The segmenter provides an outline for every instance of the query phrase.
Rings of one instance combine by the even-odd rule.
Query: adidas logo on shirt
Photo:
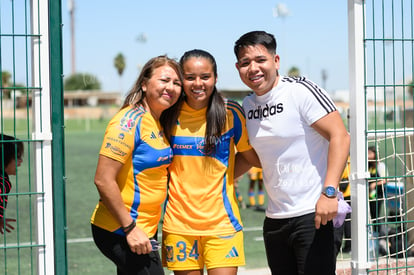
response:
[[[283,112],[283,103],[280,103],[270,106],[267,105],[262,108],[262,107],[260,104],[256,109],[252,109],[248,111],[247,117],[249,120],[254,119],[262,119],[267,117],[277,115],[275,114]]]
[[[232,248],[226,256],[226,258],[234,258],[239,256],[237,249],[233,246]]]

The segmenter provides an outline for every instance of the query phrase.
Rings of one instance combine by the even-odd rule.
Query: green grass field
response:
[[[65,120],[65,166],[67,179],[66,184],[67,242],[68,274],[115,274],[115,266],[99,252],[91,238],[90,223],[90,216],[98,200],[98,193],[94,185],[93,181],[98,155],[106,125],[109,120]],[[31,155],[33,150],[31,143],[25,142],[25,153],[23,165],[19,169],[18,177],[12,177],[13,186],[12,193],[9,197],[9,204],[7,210],[8,216],[17,218],[16,229],[11,233],[1,236],[0,246],[7,243],[8,249],[0,249],[0,273],[5,270],[5,274],[36,274],[36,262],[37,248],[28,244],[35,239],[35,228],[36,222],[34,218],[36,196],[32,193],[34,189],[34,181],[32,177],[34,166]],[[240,209],[244,226],[246,265],[244,269],[262,268],[267,266],[262,237],[262,224],[264,217],[264,212],[248,209]],[[12,128],[19,138],[28,141],[30,125],[22,121],[10,121],[4,120],[2,126],[5,130]],[[247,198],[248,180],[246,174],[239,183],[239,189],[247,204]],[[399,163],[395,165],[389,165],[391,174],[400,170]],[[339,259],[349,259],[349,254],[339,255]],[[387,150],[392,149],[391,145]]]
[[[93,182],[98,156],[107,120],[66,120],[65,125],[65,150],[66,190],[67,236],[68,274],[115,274],[115,267],[107,258],[103,256],[92,241],[90,226],[90,217],[98,199],[98,193]],[[25,141],[25,151],[23,164],[19,168],[17,177],[12,176],[11,180],[13,184],[12,191],[9,196],[9,203],[7,209],[7,216],[17,218],[16,230],[1,236],[0,247],[0,273],[9,274],[37,274],[37,248],[32,244],[36,239],[35,203],[36,199],[33,176],[34,172],[33,149],[31,143]],[[242,209],[241,213],[245,227],[245,251],[247,264],[246,269],[266,267],[266,261],[261,231],[262,222],[264,218],[264,212],[259,212],[252,209]],[[31,126],[21,121],[11,121],[3,120],[4,129],[16,129],[15,131],[5,130],[6,133],[15,132],[18,138],[22,140],[29,140],[28,130]],[[248,184],[246,175],[240,182],[240,191],[246,199]]]
[[[84,121],[66,121],[66,128],[65,138],[66,150],[66,171],[67,179],[66,194],[68,234],[68,266],[69,274],[115,274],[115,268],[113,264],[99,252],[95,245],[91,240],[90,225],[90,217],[98,199],[98,194],[93,183],[93,179],[96,167],[98,154],[106,124],[106,121],[90,121],[88,127]],[[246,269],[264,267],[267,265],[262,238],[261,228],[264,217],[264,212],[259,212],[252,209],[241,209],[242,218],[246,229],[245,236]],[[239,187],[244,198],[247,198],[247,193],[248,183],[246,175],[240,182]],[[88,133],[84,130],[89,128]]]

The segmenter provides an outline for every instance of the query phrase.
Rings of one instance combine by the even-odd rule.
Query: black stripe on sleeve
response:
[[[311,92],[321,105],[326,111],[328,113],[330,113],[336,110],[336,108],[332,100],[314,83],[310,81],[303,78],[298,81],[298,83],[304,86]]]

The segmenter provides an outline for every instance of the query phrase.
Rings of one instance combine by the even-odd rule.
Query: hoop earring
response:
[[[132,105],[136,104],[135,103],[134,104],[137,93],[134,93],[132,98],[131,98],[129,103]]]

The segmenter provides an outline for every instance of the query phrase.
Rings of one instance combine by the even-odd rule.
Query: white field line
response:
[[[81,243],[88,243],[93,242],[93,238],[89,237],[87,238],[76,238],[68,239],[67,242],[68,244]],[[20,244],[14,243],[7,243],[7,245],[6,246],[2,245],[0,245],[0,249],[6,248],[8,247],[23,246],[27,246],[36,245],[36,243],[35,242],[29,243],[31,242],[25,242],[23,243],[18,243]],[[243,231],[248,232],[261,231],[262,229],[262,227],[247,227],[243,229]],[[261,241],[264,239],[262,238],[254,238],[255,241]],[[159,233],[158,236],[161,237],[161,233]]]

